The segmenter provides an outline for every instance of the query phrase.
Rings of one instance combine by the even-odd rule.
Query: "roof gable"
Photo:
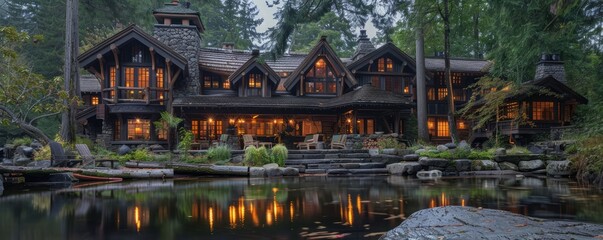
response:
[[[160,55],[161,55],[179,67],[185,69],[187,65],[187,60],[169,47],[151,36],[135,25],[130,25],[125,29],[108,38],[89,50],[80,55],[78,59],[80,66],[84,67],[97,60],[97,55],[99,54],[103,55],[111,51],[112,46],[120,46],[133,39],[138,41],[148,47],[152,47]]]
[[[307,71],[313,66],[315,61],[320,57],[325,57],[334,69],[339,77],[343,77],[348,87],[351,87],[357,85],[357,81],[354,77],[345,66],[341,60],[327,42],[325,37],[322,37],[318,43],[310,52],[306,57],[290,76],[284,83],[283,85],[287,90],[291,91],[294,86],[298,83],[302,75]]]
[[[414,71],[416,71],[416,64],[414,59],[402,51],[392,43],[389,42],[374,50],[360,58],[350,63],[347,67],[350,71],[354,72],[359,69],[371,63],[371,61],[375,60],[381,57],[386,54],[390,54],[394,56],[398,61],[406,62],[409,67]]]
[[[552,76],[550,75],[545,77],[524,83],[527,84],[531,84],[537,86],[544,87],[552,90],[561,94],[566,98],[575,99],[581,104],[585,104],[589,101],[585,97],[578,93],[562,82],[559,81]]]
[[[248,73],[252,70],[257,68],[259,70],[263,73],[268,76],[268,79],[272,81],[275,88],[278,85],[280,78],[277,73],[264,62],[260,60],[257,56],[254,56],[250,59],[234,72],[228,77],[228,78],[232,85],[238,84],[238,81],[242,79],[244,75]]]

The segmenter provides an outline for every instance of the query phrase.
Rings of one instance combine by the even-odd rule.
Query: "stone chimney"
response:
[[[361,58],[368,53],[376,49],[368,37],[366,33],[366,30],[360,30],[360,34],[357,43],[356,51],[354,53],[351,59],[354,61]]]
[[[200,91],[200,73],[198,61],[199,58],[198,53],[201,48],[201,40],[200,35],[204,32],[204,27],[199,16],[199,12],[188,8],[188,4],[183,4],[177,0],[171,0],[162,7],[154,10],[152,15],[156,18],[157,22],[154,26],[153,33],[153,37],[162,42],[186,59],[188,64],[188,72],[185,79],[185,87],[174,90],[177,94],[184,93],[191,95],[197,95]]]
[[[561,59],[560,54],[547,54],[543,53],[539,62],[537,63],[536,68],[535,79],[540,79],[546,77],[550,75],[554,77],[557,80],[561,82],[566,83],[565,74],[564,63]]]
[[[222,48],[227,52],[232,52],[234,48],[234,43],[232,42],[225,42],[222,44]]]
[[[253,49],[252,51],[252,55],[253,57],[257,57],[261,54],[260,53],[259,49]]]

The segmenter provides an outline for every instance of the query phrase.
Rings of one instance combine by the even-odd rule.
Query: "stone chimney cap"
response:
[[[323,35],[324,36],[321,36],[320,40],[322,41],[326,41],[327,40],[327,36]]]
[[[256,57],[259,56],[260,52],[259,49],[253,49],[252,52],[252,56]]]

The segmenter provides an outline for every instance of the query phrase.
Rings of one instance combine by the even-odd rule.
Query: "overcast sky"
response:
[[[277,21],[275,20],[273,15],[277,10],[277,6],[272,7],[268,7],[265,0],[253,0],[254,4],[258,7],[259,13],[258,17],[264,19],[263,23],[257,28],[258,32],[264,32],[270,27],[275,26]],[[366,25],[367,34],[370,39],[376,36],[376,29],[369,20]],[[353,31],[357,37],[358,36],[360,28]]]

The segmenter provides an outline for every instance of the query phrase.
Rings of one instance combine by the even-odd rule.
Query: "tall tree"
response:
[[[29,42],[38,42],[40,37],[17,31],[15,27],[0,27],[0,122],[4,125],[11,125],[16,126],[29,135],[44,143],[49,141],[48,136],[35,125],[36,120],[46,117],[58,114],[63,108],[61,101],[62,98],[66,97],[66,93],[60,90],[61,79],[57,78],[50,80],[46,80],[42,75],[34,73],[25,60],[18,51],[20,49]]]
[[[427,105],[425,69],[424,40],[423,12],[420,1],[416,0],[414,4],[414,9],[413,14],[415,14],[416,22],[415,28],[416,34],[416,66],[417,100],[417,105],[418,139],[423,142],[429,142],[429,134],[427,124]]]
[[[67,107],[65,111],[62,115],[61,126],[61,138],[68,143],[75,143],[75,135],[77,126],[75,117],[77,110],[78,103],[76,98],[81,96],[79,85],[79,72],[77,59],[79,46],[78,29],[78,0],[67,0],[66,9],[66,26],[64,72],[64,84],[65,90],[68,94],[68,100],[63,101]]]
[[[301,24],[292,36],[291,51],[307,52],[310,51],[315,45],[321,36],[327,36],[328,41],[340,57],[349,57],[353,53],[356,42],[350,24],[345,19],[339,18],[334,12],[327,12],[319,21]]]
[[[441,5],[437,6],[442,20],[444,24],[444,59],[445,63],[444,78],[446,82],[447,87],[448,115],[448,120],[450,135],[452,143],[456,143],[458,139],[456,127],[455,113],[454,94],[452,83],[452,79],[450,65],[450,18],[449,1],[445,0],[443,2],[443,10]]]

